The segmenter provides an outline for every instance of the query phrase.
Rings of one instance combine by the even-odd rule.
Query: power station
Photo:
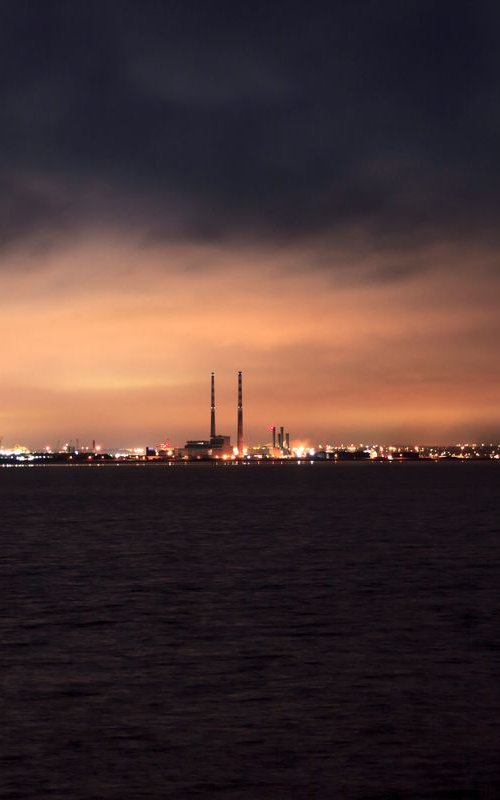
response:
[[[246,448],[244,436],[243,396],[243,374],[241,370],[237,372],[237,411],[236,446],[232,447],[230,436],[217,433],[216,414],[215,373],[211,371],[210,380],[210,435],[208,439],[188,440],[183,448],[177,451],[179,456],[190,459],[244,458],[289,458],[292,454],[290,443],[290,434],[286,432],[284,426],[277,428],[274,424],[271,429],[272,433],[272,443]]]
[[[244,455],[243,414],[242,371],[238,371],[237,415],[237,442],[236,453],[232,449],[230,435],[217,434],[216,419],[215,386],[215,375],[213,371],[211,374],[210,397],[210,435],[209,439],[199,440],[188,440],[185,445],[184,450],[186,455],[196,458],[211,457],[220,457],[236,455],[240,456]]]

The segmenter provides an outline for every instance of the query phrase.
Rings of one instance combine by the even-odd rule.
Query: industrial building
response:
[[[211,377],[210,408],[210,439],[188,440],[179,454],[185,457],[200,459],[229,457],[235,454],[232,447],[230,436],[217,433],[216,420],[215,385],[215,376],[213,371]],[[244,451],[243,426],[242,372],[238,371],[237,436],[237,448],[236,455],[242,455]]]

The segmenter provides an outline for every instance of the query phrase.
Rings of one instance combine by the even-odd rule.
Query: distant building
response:
[[[207,440],[188,440],[180,452],[181,457],[186,456],[190,458],[218,458],[232,455],[232,450],[230,436],[224,435],[216,435]]]
[[[271,444],[267,444],[263,445],[262,444],[258,444],[248,448],[248,454],[254,457],[261,458],[269,458],[274,454],[274,450]]]
[[[212,454],[215,458],[216,456],[231,455],[232,453],[232,449],[231,445],[230,436],[224,435],[215,435],[210,438],[210,445],[212,450]]]
[[[191,458],[206,458],[210,456],[212,451],[212,446],[210,440],[188,440],[185,445],[183,454]]]

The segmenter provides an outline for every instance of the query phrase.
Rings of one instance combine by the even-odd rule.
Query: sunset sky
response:
[[[236,371],[244,370],[246,440],[266,440],[270,424],[285,425],[293,439],[319,443],[361,441],[449,442],[500,439],[500,165],[500,4],[486,0],[458,3],[425,0],[338,2],[169,2],[22,0],[0,4],[0,334],[2,342],[0,428],[5,443],[39,446],[94,438],[106,446],[135,446],[209,435],[209,372],[216,371],[219,432],[236,435]]]

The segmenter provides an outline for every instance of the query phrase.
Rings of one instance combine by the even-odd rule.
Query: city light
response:
[[[26,463],[43,465],[69,463],[76,465],[80,463],[103,465],[110,463],[156,464],[194,461],[198,462],[209,461],[225,464],[301,463],[308,459],[310,463],[338,463],[344,461],[367,461],[375,464],[387,462],[455,460],[459,461],[500,460],[500,444],[490,443],[458,443],[444,447],[439,445],[427,446],[413,443],[406,445],[396,444],[334,443],[311,445],[307,438],[290,443],[290,433],[282,426],[273,425],[268,427],[263,442],[252,444],[243,441],[243,412],[242,371],[238,375],[237,433],[240,444],[231,444],[230,436],[216,433],[215,374],[211,373],[210,437],[187,440],[184,446],[175,446],[167,439],[155,447],[137,445],[133,447],[107,448],[93,440],[91,447],[77,438],[66,441],[62,449],[47,444],[42,451],[32,450],[25,445],[2,445],[0,452],[0,464],[5,466]]]

